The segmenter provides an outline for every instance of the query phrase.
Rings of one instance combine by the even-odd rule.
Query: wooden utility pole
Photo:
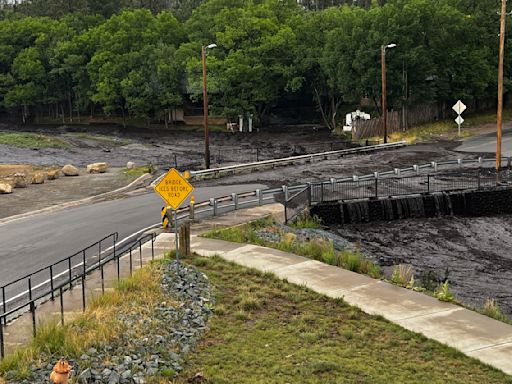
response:
[[[498,96],[497,119],[497,135],[496,158],[496,166],[497,176],[501,166],[502,132],[503,104],[503,77],[504,55],[505,35],[506,13],[506,0],[502,0],[501,16],[500,25],[500,36],[499,57],[498,80]]]
[[[381,49],[381,63],[382,85],[382,99],[381,104],[383,121],[384,143],[387,143],[387,101],[386,78],[386,62],[385,58],[386,52],[386,46],[382,44]]]
[[[205,169],[210,169],[210,153],[209,142],[208,119],[208,107],[207,84],[206,61],[206,47],[202,45],[202,59],[203,81],[203,120],[205,140]]]

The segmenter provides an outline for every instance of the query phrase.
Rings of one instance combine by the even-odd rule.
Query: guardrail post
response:
[[[400,169],[396,168],[394,168],[394,169],[395,176],[396,174],[399,178],[400,176]]]
[[[30,305],[29,303],[32,320],[33,336],[34,338],[36,335],[36,320],[35,305],[33,300],[32,299],[32,288],[31,277],[29,277],[28,281],[29,295]]]
[[[190,201],[189,208],[189,217],[192,221],[193,220],[195,219],[195,203],[191,202]]]
[[[478,164],[480,168],[482,165],[482,159],[480,156],[478,159]]]
[[[413,165],[413,170],[416,172],[417,176],[420,172],[420,170],[418,166],[419,165]]]
[[[154,234],[152,234],[151,241],[151,246],[152,260],[154,260],[154,244],[155,238]]]
[[[434,172],[437,172],[438,168],[438,166],[437,162],[433,162],[435,161],[431,162],[431,166],[434,170]]]
[[[378,172],[374,172],[375,186],[375,198],[378,198],[379,194],[378,193],[379,174]]]
[[[50,277],[51,295],[51,299],[53,302],[54,298],[54,290],[53,273],[53,265],[50,265]]]
[[[73,287],[72,284],[72,272],[71,257],[69,257],[68,259],[68,263],[69,279],[69,283],[70,289],[71,291]]]
[[[61,325],[64,326],[64,311],[63,294],[63,289],[61,285],[59,291],[60,301],[60,309],[61,321]]]
[[[457,161],[457,165],[458,163],[459,167],[462,167],[462,159],[458,158]]]
[[[0,318],[0,357],[2,360],[5,356],[4,343],[4,334],[3,327],[4,327],[3,323],[7,321],[6,320],[4,316],[3,318]]]
[[[231,196],[234,206],[234,209],[237,210],[238,208],[238,194],[234,193],[232,193]]]
[[[83,274],[85,277],[86,271],[86,257],[85,250],[82,251],[83,267]]]
[[[132,249],[130,246],[129,255],[129,264],[130,276],[131,278],[133,273],[132,258]]]
[[[210,204],[213,208],[213,216],[217,216],[218,207],[218,203],[216,198],[210,198]]]
[[[261,190],[260,189],[256,189],[255,194],[256,192],[256,197],[258,201],[258,205],[260,206],[263,205],[263,195]]]
[[[3,313],[5,314],[7,311],[6,304],[5,287],[2,287],[2,301]],[[4,319],[4,323],[6,321],[5,317]]]
[[[283,185],[282,188],[284,194],[285,200],[286,201],[288,201],[289,197],[289,193],[288,188],[286,185]]]
[[[82,278],[82,300],[83,310],[85,313],[86,306],[86,302],[85,285],[85,275],[83,275]]]

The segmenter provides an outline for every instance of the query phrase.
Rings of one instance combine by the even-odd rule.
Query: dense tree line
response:
[[[363,96],[371,100],[374,108],[378,111],[380,94],[380,46],[392,42],[399,45],[387,54],[389,103],[394,108],[422,103],[449,102],[461,98],[466,100],[494,97],[497,77],[498,21],[497,0],[426,0],[350,1],[351,5],[336,6],[313,12],[291,0],[206,0],[198,6],[191,1],[187,4],[190,16],[176,14],[177,0],[43,0],[31,0],[30,7],[35,16],[28,16],[5,6],[0,15],[0,107],[25,121],[46,116],[62,116],[69,121],[94,112],[167,121],[171,110],[188,101],[201,101],[201,46],[215,42],[219,46],[208,52],[209,90],[213,111],[232,118],[242,112],[251,112],[263,120],[277,104],[296,95],[309,98],[331,128],[337,124],[344,105],[358,104]],[[58,17],[42,16],[54,9]]]

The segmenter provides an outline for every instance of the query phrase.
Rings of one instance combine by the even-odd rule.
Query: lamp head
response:
[[[206,49],[211,49],[217,47],[217,44],[213,43],[211,45],[210,43],[207,47],[206,45]]]
[[[393,43],[389,44],[385,47],[388,48],[393,48],[397,46],[397,44]]]

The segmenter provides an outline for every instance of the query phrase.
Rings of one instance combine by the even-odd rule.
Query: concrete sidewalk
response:
[[[303,257],[273,249],[253,245],[233,243],[212,239],[208,239],[197,236],[205,226],[201,228],[193,228],[193,235],[191,245],[193,252],[205,256],[217,255],[225,259],[244,266],[274,273],[279,277],[293,283],[304,285],[317,292],[335,298],[342,298],[348,303],[370,314],[379,315],[411,331],[423,334],[427,337],[457,349],[469,356],[476,358],[507,373],[512,375],[512,326],[453,304],[442,302],[432,297],[359,274]],[[258,211],[261,217],[265,207],[261,207]],[[223,221],[229,221],[227,216]]]

